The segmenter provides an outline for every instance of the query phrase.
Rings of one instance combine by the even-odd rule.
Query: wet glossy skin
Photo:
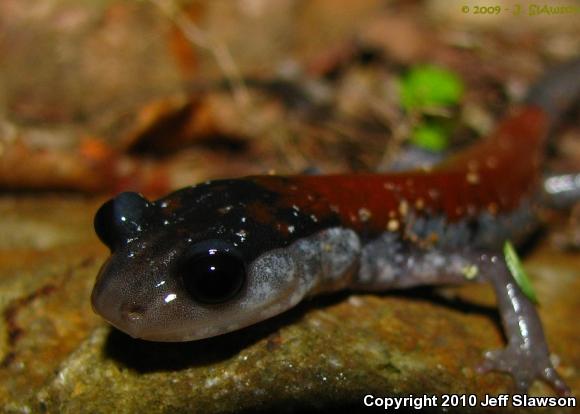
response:
[[[536,377],[550,382],[561,394],[568,391],[550,362],[541,324],[533,305],[518,288],[506,268],[500,249],[506,239],[519,240],[533,230],[537,222],[534,207],[539,199],[540,168],[550,124],[556,117],[555,112],[544,108],[563,96],[554,96],[540,88],[534,91],[538,104],[520,108],[504,121],[493,135],[467,151],[448,160],[431,171],[415,171],[387,174],[316,176],[259,176],[210,182],[183,189],[151,203],[135,193],[123,193],[106,203],[95,216],[95,227],[100,238],[111,248],[112,254],[98,276],[92,296],[93,308],[113,325],[135,337],[160,341],[183,341],[205,338],[243,328],[291,308],[307,296],[340,289],[377,290],[452,283],[487,282],[493,285],[509,345],[504,351],[489,354],[481,370],[494,369],[510,372],[520,388],[526,389]],[[564,77],[559,78],[576,82],[567,91],[571,97],[578,93],[577,77]],[[569,67],[578,74],[579,63]],[[555,90],[552,77],[546,84]]]

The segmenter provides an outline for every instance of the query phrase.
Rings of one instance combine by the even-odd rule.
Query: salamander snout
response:
[[[117,311],[114,311],[107,315],[104,315],[113,325],[122,330],[131,336],[137,338],[142,336],[143,328],[143,322],[146,317],[146,310],[144,307],[131,303],[127,303],[121,305]]]
[[[91,301],[94,311],[99,314],[117,328],[126,332],[130,335],[136,337],[140,336],[140,326],[146,318],[147,308],[142,304],[138,303],[130,296],[124,297],[119,289],[127,288],[127,286],[121,286],[118,279],[109,278],[110,268],[109,261],[102,268],[97,280],[91,296]]]
[[[121,306],[120,313],[121,317],[129,323],[135,323],[141,320],[143,317],[145,309],[141,306],[130,303],[129,304],[125,304]]]

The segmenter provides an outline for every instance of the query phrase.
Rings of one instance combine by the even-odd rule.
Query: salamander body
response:
[[[208,182],[183,189],[151,203],[137,193],[123,193],[105,203],[95,216],[95,228],[102,241],[113,251],[99,274],[92,295],[93,308],[113,325],[135,337],[158,341],[189,341],[218,335],[248,326],[283,312],[312,295],[346,289],[369,291],[407,288],[412,286],[487,282],[493,285],[508,342],[506,349],[487,353],[482,371],[492,369],[510,372],[519,387],[526,390],[534,379],[541,378],[553,385],[558,392],[567,393],[567,388],[551,364],[543,330],[535,308],[513,280],[500,250],[505,240],[520,241],[538,226],[536,207],[540,197],[541,166],[550,129],[565,108],[579,95],[580,60],[554,71],[530,93],[529,101],[500,124],[495,133],[470,149],[447,160],[429,171],[419,170],[386,174],[259,176]]]

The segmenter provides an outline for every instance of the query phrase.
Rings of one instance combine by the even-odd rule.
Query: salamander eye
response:
[[[234,297],[241,289],[244,284],[246,277],[245,265],[243,259],[233,251],[224,249],[209,248],[204,251],[199,251],[191,255],[182,265],[182,274],[184,286],[194,300],[207,304],[217,304],[226,302]]]
[[[152,213],[152,204],[140,194],[132,192],[124,192],[111,199],[101,206],[97,212],[94,219],[94,225],[95,231],[99,238],[112,250],[119,246],[126,244],[128,240],[139,235],[148,224],[149,219]]]

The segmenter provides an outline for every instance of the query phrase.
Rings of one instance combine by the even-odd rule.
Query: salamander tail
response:
[[[528,104],[541,107],[544,112],[548,114],[551,127],[556,125],[567,111],[580,99],[580,57],[551,70],[530,90],[527,100]],[[543,204],[557,208],[568,208],[580,200],[580,171],[554,172],[549,171],[544,173],[543,188]]]
[[[555,125],[560,119],[580,97],[580,56],[573,60],[556,67],[552,70],[548,71],[529,92],[526,100],[526,104],[538,106],[544,110],[550,118],[551,125]]]

